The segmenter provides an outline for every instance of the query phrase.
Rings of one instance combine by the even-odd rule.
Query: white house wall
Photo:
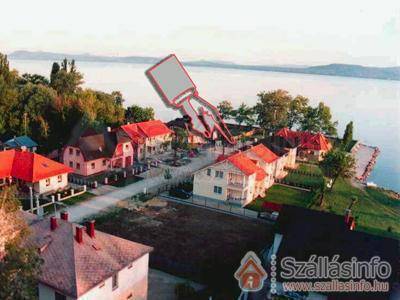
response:
[[[38,182],[34,183],[33,187],[35,192],[42,194],[59,190],[61,190],[67,187],[68,183],[68,175],[69,174],[65,173],[60,175],[61,177],[61,182],[58,182],[58,175],[51,177],[50,178],[50,184],[48,187],[46,184],[46,179],[41,180]]]

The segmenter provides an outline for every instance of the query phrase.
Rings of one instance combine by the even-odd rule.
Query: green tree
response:
[[[16,128],[20,121],[18,117],[14,113],[15,107],[18,103],[18,92],[17,87],[18,73],[14,70],[10,70],[8,61],[7,56],[0,53],[0,134],[5,133],[10,128]]]
[[[54,62],[52,66],[52,67],[50,75],[50,82],[51,86],[54,86],[54,82],[58,73],[60,70],[60,65],[56,62]]]
[[[37,278],[40,273],[40,268],[42,261],[36,249],[25,245],[24,242],[29,233],[27,226],[19,212],[19,203],[15,195],[15,189],[11,188],[6,188],[1,191],[0,196],[0,253],[4,254],[0,262],[0,299],[10,300],[17,299],[36,299]]]
[[[287,122],[287,127],[291,129],[292,128],[296,126],[300,126],[301,122],[304,118],[304,115],[309,105],[309,99],[300,95],[298,95],[291,101],[290,102],[288,111]]]
[[[232,118],[234,111],[232,103],[228,100],[224,100],[219,103],[217,107],[220,113],[221,117],[225,120]]]
[[[244,103],[243,103],[237,108],[239,109],[234,110],[232,114],[234,118],[238,125],[242,125],[243,123],[249,126],[255,125],[253,124],[255,123],[254,116],[254,109],[248,106]]]
[[[346,149],[353,139],[353,123],[351,120],[346,126],[346,128],[343,136],[342,143],[343,149]]]
[[[333,180],[330,189],[331,191],[336,181],[339,177],[346,178],[350,178],[354,176],[355,160],[351,155],[344,151],[337,149],[333,149],[326,154],[324,158],[320,163],[320,166],[325,176],[330,178]]]
[[[125,112],[125,120],[132,123],[142,122],[152,120],[154,120],[155,115],[154,110],[152,107],[142,107],[137,105],[133,105],[129,107],[128,107]]]
[[[329,107],[322,102],[321,102],[315,107],[308,106],[304,113],[304,117],[300,123],[301,130],[315,132],[322,132],[329,135],[337,135],[337,129],[336,129],[338,122],[336,121],[332,121],[332,115]]]
[[[41,75],[37,74],[32,74],[24,73],[20,79],[19,77],[18,84],[20,85],[29,84],[27,83],[37,84],[35,85],[40,84],[48,86],[50,84],[49,80],[45,77]]]
[[[262,92],[258,94],[258,100],[256,105],[255,110],[258,116],[257,121],[261,128],[267,133],[272,133],[283,127],[287,126],[288,120],[288,114],[289,108],[292,98],[287,91],[279,90],[281,89],[269,92]]]
[[[175,127],[173,128],[174,132],[174,135],[171,144],[171,148],[173,149],[174,153],[174,164],[176,164],[177,158],[177,154],[178,150],[187,150],[189,149],[188,138],[188,132],[184,129],[179,127]]]
[[[57,70],[58,68],[56,64],[53,64],[53,68],[51,74],[51,78],[50,83],[52,87],[56,90],[59,95],[66,96],[70,96],[74,94],[78,89],[83,82],[83,75],[79,72],[76,71],[75,62],[70,62],[70,70],[68,70],[68,62],[65,58],[61,64],[61,69]]]

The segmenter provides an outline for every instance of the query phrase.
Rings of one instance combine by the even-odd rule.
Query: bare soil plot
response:
[[[244,219],[191,206],[168,202],[166,206],[159,205],[144,207],[138,209],[121,208],[116,212],[112,213],[109,218],[103,216],[97,220],[97,229],[128,239],[155,247],[151,255],[150,266],[154,268],[210,286],[214,289],[230,290],[234,296],[237,292],[237,283],[233,276],[240,263],[241,259],[247,251],[251,250],[257,253],[271,242],[272,234],[272,229],[270,225],[256,221]]]

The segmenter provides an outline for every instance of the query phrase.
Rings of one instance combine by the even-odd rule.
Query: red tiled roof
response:
[[[324,135],[320,133],[318,133],[315,135],[306,142],[303,144],[299,146],[306,149],[316,150],[329,151],[332,147],[330,143]]]
[[[9,150],[0,152],[0,178],[11,176],[28,182],[36,182],[54,176],[72,172],[72,169],[60,163],[56,162],[38,154],[26,151]]]
[[[332,147],[330,143],[322,133],[313,134],[309,132],[305,131],[292,131],[287,128],[283,128],[274,135],[280,136],[292,142],[298,142],[299,147],[307,149],[316,150],[324,150],[328,151]]]
[[[152,251],[152,248],[141,244],[130,241],[95,230],[95,237],[91,238],[84,229],[83,236],[83,243],[78,243],[75,239],[75,224],[57,218],[58,227],[53,231],[50,228],[50,219],[45,219],[33,223],[30,227],[30,234],[27,239],[26,244],[43,250],[40,255],[44,262],[41,268],[40,282],[53,288],[73,298],[78,298],[111,276],[142,256]]]
[[[142,122],[124,125],[120,127],[130,136],[130,137],[134,142],[141,138],[146,138],[173,133],[173,131],[168,128],[164,123],[159,120],[152,120],[150,121]]]
[[[256,173],[256,180],[258,181],[263,179],[267,176],[264,170],[256,165],[254,162],[243,153],[237,153],[228,157],[227,160],[240,170],[245,174],[248,176],[253,174]]]
[[[263,144],[259,144],[259,145],[253,147],[249,149],[249,150],[265,161],[266,163],[270,163],[274,161],[279,158],[277,155],[264,145]]]

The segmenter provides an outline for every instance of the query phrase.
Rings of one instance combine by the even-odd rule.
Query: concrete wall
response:
[[[49,192],[51,192],[63,189],[67,187],[68,183],[68,175],[69,174],[65,173],[60,175],[61,179],[60,183],[59,180],[58,176],[59,175],[48,178],[50,180],[50,184],[48,185],[47,186],[46,179],[40,180],[40,181],[33,184],[33,188],[35,192],[41,194]]]
[[[148,285],[148,270],[149,254],[146,254],[134,262],[133,262],[132,267],[126,267],[118,272],[118,287],[113,290],[112,285],[112,277],[108,278],[104,281],[83,295],[78,298],[78,300],[111,300],[115,299],[122,300],[126,300],[132,293],[132,300],[143,300],[147,299]],[[53,289],[39,283],[39,300],[55,300],[55,293]],[[73,298],[67,297],[67,300],[72,300]]]

